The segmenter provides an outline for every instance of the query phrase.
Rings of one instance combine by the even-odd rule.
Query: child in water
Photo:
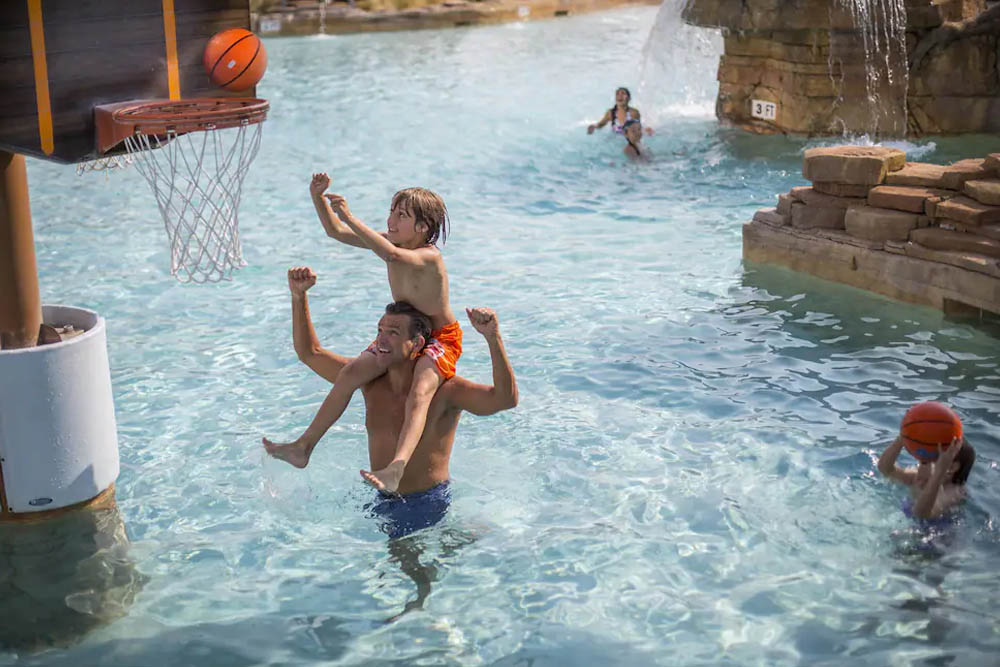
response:
[[[395,492],[408,462],[422,435],[430,402],[439,386],[455,374],[455,365],[461,353],[462,331],[450,307],[448,277],[441,253],[435,244],[439,238],[444,242],[448,232],[448,213],[441,196],[423,188],[407,188],[396,193],[391,200],[386,233],[378,233],[353,216],[344,197],[336,194],[324,194],[330,183],[329,175],[313,174],[310,191],[318,216],[328,236],[348,245],[370,249],[387,264],[389,284],[393,300],[407,302],[430,318],[433,330],[416,365],[406,402],[404,419],[393,461],[384,469],[360,472],[368,483],[383,491]],[[264,439],[265,448],[270,455],[301,468],[305,467],[316,444],[342,414],[355,390],[385,373],[380,349],[373,342],[364,352],[341,370],[334,385],[309,427],[295,442],[280,444]]]
[[[649,151],[641,147],[642,133],[641,123],[637,120],[628,120],[624,126],[624,132],[627,143],[623,151],[626,156],[633,160],[648,160],[650,157]]]
[[[619,134],[624,134],[626,123],[633,120],[638,122],[641,118],[639,110],[630,106],[631,96],[629,90],[624,87],[618,87],[615,92],[615,105],[605,112],[599,123],[588,125],[587,130],[588,134],[593,134],[595,130],[600,129],[610,122],[612,132]],[[646,134],[652,134],[653,130],[647,127]]]
[[[966,496],[966,483],[976,457],[975,450],[964,438],[955,438],[950,445],[940,450],[936,462],[920,461],[916,468],[902,468],[896,462],[903,445],[903,439],[900,435],[881,455],[878,462],[878,470],[883,476],[909,487],[912,500],[904,506],[904,512],[918,519],[931,519],[940,517],[956,507]]]

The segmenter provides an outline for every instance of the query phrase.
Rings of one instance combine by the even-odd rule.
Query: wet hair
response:
[[[431,334],[432,328],[430,318],[426,315],[407,302],[401,301],[390,303],[386,305],[385,314],[404,315],[408,317],[410,322],[409,331],[410,340],[414,340],[421,335],[424,339],[425,343],[431,339]]]
[[[630,119],[625,122],[622,127],[623,131],[626,131],[630,126],[634,125],[638,125],[641,131],[641,121],[634,119]]]
[[[397,206],[402,206],[411,210],[417,223],[423,223],[427,228],[427,235],[426,242],[430,245],[436,244],[439,238],[444,244],[449,233],[450,223],[446,207],[441,197],[428,189],[417,187],[402,189],[395,193],[392,198],[391,209],[395,210]]]
[[[623,91],[627,94],[627,99],[626,104],[628,105],[630,103],[631,99],[631,95],[629,90],[625,87],[620,87],[615,90],[616,96],[618,91]]]
[[[963,437],[961,448],[957,454],[955,461],[959,466],[958,470],[952,476],[952,483],[956,485],[964,485],[968,478],[976,458],[976,454],[974,449]]]

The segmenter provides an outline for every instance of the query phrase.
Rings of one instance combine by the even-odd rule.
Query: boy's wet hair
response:
[[[410,322],[409,331],[409,336],[411,340],[415,340],[419,335],[424,338],[425,344],[430,341],[432,328],[430,318],[426,315],[407,302],[401,301],[390,303],[386,305],[385,314],[404,315],[408,317]]]
[[[444,245],[449,232],[450,223],[446,207],[441,197],[428,189],[417,187],[402,189],[393,195],[391,209],[395,210],[397,206],[402,206],[411,210],[417,223],[423,223],[427,228],[426,244],[435,245],[439,238]]]
[[[952,476],[952,483],[958,485],[964,485],[968,478],[976,458],[976,454],[974,449],[963,437],[961,448],[956,456],[955,461],[960,466]]]

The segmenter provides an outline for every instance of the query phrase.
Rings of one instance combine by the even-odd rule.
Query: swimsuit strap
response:
[[[631,140],[626,137],[626,139],[629,145],[633,147],[637,154],[637,157],[641,157],[641,152],[638,146],[631,141]]]

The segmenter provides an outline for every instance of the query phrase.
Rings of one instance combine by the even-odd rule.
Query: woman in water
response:
[[[590,124],[587,129],[588,134],[592,134],[596,129],[600,129],[610,122],[613,132],[617,134],[624,134],[624,129],[627,121],[640,121],[640,112],[636,109],[629,106],[630,100],[630,93],[627,88],[621,87],[616,90],[615,97],[615,106],[608,110],[597,124]],[[647,128],[647,133],[652,135],[652,129]]]
[[[965,485],[976,457],[975,450],[964,438],[955,438],[949,446],[942,449],[937,460],[933,462],[921,461],[917,468],[903,468],[895,463],[903,446],[903,437],[899,437],[883,452],[878,462],[878,471],[890,479],[909,487],[912,499],[904,505],[904,512],[914,518],[921,519],[939,518],[959,504],[966,496]]]

